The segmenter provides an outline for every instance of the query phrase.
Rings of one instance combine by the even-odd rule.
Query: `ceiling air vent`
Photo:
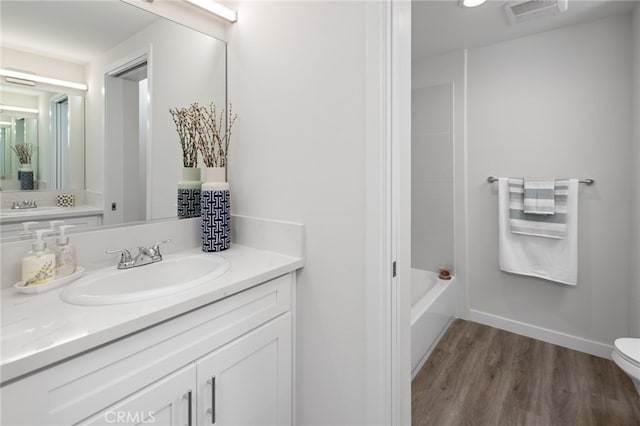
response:
[[[527,1],[516,1],[505,4],[504,9],[509,20],[510,24],[514,24],[524,22],[538,18],[552,16],[566,11],[568,7],[568,0],[529,0]]]

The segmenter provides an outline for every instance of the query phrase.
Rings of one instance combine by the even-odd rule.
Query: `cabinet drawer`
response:
[[[118,340],[102,347],[88,352],[3,387],[1,393],[4,409],[2,413],[2,424],[20,425],[25,424],[73,424],[86,418],[183,366],[248,332],[291,309],[291,291],[294,279],[293,274],[288,274],[232,296]],[[30,396],[26,402],[23,395]]]

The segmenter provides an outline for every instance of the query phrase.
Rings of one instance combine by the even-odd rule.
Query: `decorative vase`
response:
[[[201,189],[202,244],[202,250],[205,252],[217,252],[225,250],[230,247],[230,236],[231,232],[230,223],[230,196],[229,185],[226,180],[224,167],[209,167],[205,169],[206,177]]]
[[[33,171],[30,163],[21,164],[20,170],[19,168],[18,173],[18,178],[20,182],[20,190],[33,190],[34,186]]]
[[[201,168],[194,168],[184,167],[182,170],[182,179],[177,186],[177,215],[179,219],[186,218],[199,217],[201,213],[200,211],[202,178],[201,177]]]

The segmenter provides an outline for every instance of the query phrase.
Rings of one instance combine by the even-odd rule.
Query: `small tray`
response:
[[[52,280],[45,284],[25,286],[23,281],[18,282],[14,284],[14,288],[16,288],[18,292],[28,294],[36,294],[41,293],[57,288],[61,286],[69,283],[77,279],[85,272],[85,268],[77,267],[75,272],[73,274],[57,279]]]

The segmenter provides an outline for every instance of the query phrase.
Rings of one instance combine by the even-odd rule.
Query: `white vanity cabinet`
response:
[[[177,426],[192,425],[194,413],[196,408],[194,399],[196,373],[194,365],[190,365],[136,392],[131,396],[96,414],[86,421],[81,421],[81,425],[93,426],[118,424],[123,425],[130,425],[151,424],[169,426]]]
[[[294,272],[282,276],[118,340],[4,385],[0,388],[2,405],[1,425],[87,425],[130,424],[175,425],[292,425],[293,365],[293,298],[295,282]]]
[[[291,327],[290,314],[286,314],[197,361],[198,401],[198,425],[291,425],[291,379],[292,352],[291,343]]]

